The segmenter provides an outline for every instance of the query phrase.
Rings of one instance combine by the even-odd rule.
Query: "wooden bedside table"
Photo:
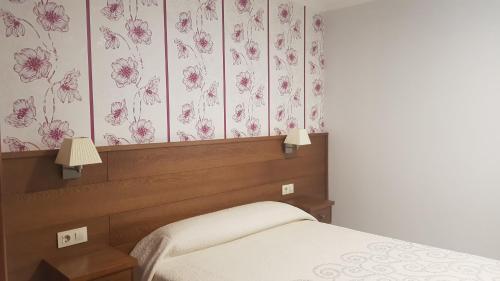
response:
[[[335,202],[330,200],[313,197],[305,196],[300,196],[295,198],[282,201],[285,203],[292,205],[301,209],[315,217],[318,221],[331,224],[332,222],[331,213],[331,209]]]
[[[49,275],[51,281],[85,281],[89,280],[102,281],[133,281],[133,268],[138,265],[136,259],[111,247],[105,249],[72,258],[58,259],[48,259],[44,260],[48,267]]]

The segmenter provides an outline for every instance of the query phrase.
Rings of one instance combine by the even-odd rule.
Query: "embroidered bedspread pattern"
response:
[[[500,261],[455,252],[392,239],[316,222],[303,221],[292,223],[258,233],[235,241],[166,260],[158,265],[153,281],[300,281],[322,281],[326,280],[345,281],[494,281],[500,281]]]

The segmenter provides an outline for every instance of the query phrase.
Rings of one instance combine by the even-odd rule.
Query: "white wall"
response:
[[[334,11],[328,14],[330,60],[328,78],[330,88],[327,109],[331,136],[330,175],[331,194],[336,203],[334,218],[336,224],[360,230],[431,245],[500,259],[500,0],[377,0],[362,5]]]

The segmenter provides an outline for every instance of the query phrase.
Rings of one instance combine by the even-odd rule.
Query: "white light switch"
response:
[[[282,185],[282,195],[294,194],[292,193],[294,193],[294,185],[293,183],[291,184]]]
[[[78,244],[83,243],[88,241],[87,232],[87,227],[81,227],[83,228],[74,229],[61,232],[58,232],[57,235],[58,244],[58,248],[62,248]]]

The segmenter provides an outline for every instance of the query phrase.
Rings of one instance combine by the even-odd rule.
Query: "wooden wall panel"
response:
[[[299,195],[310,194],[320,197],[324,191],[325,181],[324,177],[313,176],[305,177],[280,181],[273,183],[218,194],[206,197],[199,197],[194,199],[138,210],[123,213],[111,216],[110,221],[110,245],[120,247],[129,252],[139,240],[151,232],[160,227],[169,223],[194,216],[227,208],[249,203],[268,200],[279,201],[284,199],[281,195],[281,185],[293,182],[295,185],[295,196]]]
[[[39,263],[43,258],[64,257],[69,257],[80,254],[88,253],[102,248],[108,245],[109,237],[109,217],[98,218],[43,228],[36,231],[32,231],[7,235],[7,253],[9,265],[8,269],[10,280],[44,280],[44,267]],[[77,228],[87,226],[88,230],[88,242],[65,248],[57,249],[57,244],[56,233],[62,231]]]
[[[230,145],[217,145],[207,146],[202,144],[195,146],[179,147],[152,149],[143,151],[110,152],[109,156],[110,166],[109,174],[110,180],[123,179],[138,177],[144,177],[182,171],[200,169],[208,167],[221,167],[246,163],[261,162],[270,160],[283,159],[283,154],[281,151],[281,144],[273,140],[264,140],[266,141],[255,142],[250,145],[247,143],[234,143]]]
[[[3,199],[2,192],[5,186],[3,183],[3,172],[2,159],[0,156],[0,280],[7,280],[6,273],[7,275],[6,268],[6,259],[5,242],[4,227],[3,210]],[[1,150],[1,141],[0,143],[0,152]],[[1,133],[0,135],[0,140],[1,138]]]
[[[83,175],[80,179],[69,181],[64,181],[61,176],[62,171],[60,166],[54,164],[55,156],[51,155],[39,157],[21,158],[8,159],[8,165],[5,165],[4,172],[10,176],[5,178],[5,185],[9,187],[4,192],[5,195],[18,194],[25,194],[55,189],[66,188],[72,186],[78,186],[95,183],[104,182],[107,180],[107,153],[100,153],[103,164],[91,165],[85,166]]]
[[[301,148],[293,158],[285,159],[282,150],[283,137],[270,137],[239,140],[219,140],[202,143],[164,144],[99,148],[104,164],[85,167],[83,177],[76,181],[63,182],[60,178],[60,167],[54,164],[55,152],[31,152],[24,154],[4,154],[2,169],[6,186],[2,186],[4,223],[7,240],[7,258],[8,274],[12,280],[43,280],[43,271],[39,265],[42,257],[57,257],[91,251],[110,244],[128,252],[138,240],[156,228],[180,219],[245,203],[266,200],[281,200],[281,184],[295,183],[296,193],[290,197],[305,194],[327,198],[327,134],[311,135],[312,145]],[[57,249],[55,243],[56,232],[82,226],[91,226],[89,243],[65,249]]]

